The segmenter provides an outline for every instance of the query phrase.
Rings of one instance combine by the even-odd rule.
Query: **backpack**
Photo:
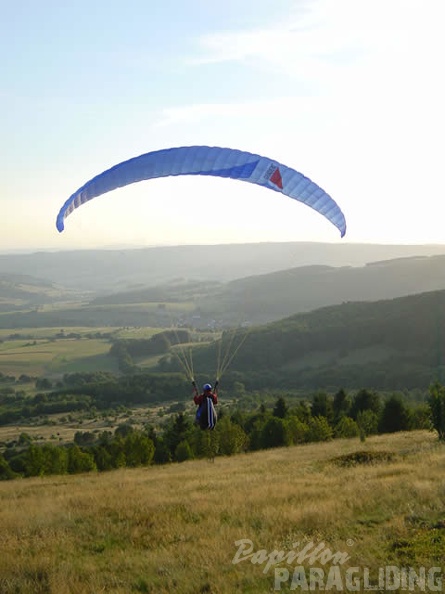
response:
[[[196,413],[196,422],[202,430],[209,429],[214,429],[217,421],[217,414],[211,397],[205,397],[202,402],[199,406]]]

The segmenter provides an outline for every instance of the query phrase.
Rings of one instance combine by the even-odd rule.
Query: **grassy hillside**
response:
[[[429,432],[417,432],[370,438],[364,444],[355,439],[278,449],[208,461],[192,461],[177,465],[94,474],[31,479],[0,483],[2,518],[0,570],[0,591],[4,594],[78,594],[100,592],[127,594],[134,592],[189,594],[205,593],[230,594],[236,592],[261,594],[274,591],[274,567],[266,568],[267,558],[241,556],[238,564],[233,562],[242,538],[252,542],[253,552],[263,550],[265,554],[318,549],[343,555],[336,571],[343,581],[348,568],[358,567],[353,576],[363,581],[366,567],[372,583],[377,578],[379,569],[387,566],[420,568],[443,567],[445,541],[443,491],[445,450]],[[328,554],[323,565],[320,559],[277,563],[282,579],[286,569],[291,577],[279,585],[282,591],[289,591],[294,568],[302,564],[308,576],[311,568],[328,573],[334,564]],[[345,464],[354,452],[359,464]],[[356,455],[366,449],[366,455]]]

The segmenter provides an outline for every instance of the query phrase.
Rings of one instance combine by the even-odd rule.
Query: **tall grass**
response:
[[[444,565],[445,523],[445,450],[429,432],[412,432],[369,438],[364,445],[357,440],[344,440],[265,451],[209,461],[193,461],[165,466],[87,475],[12,481],[0,484],[0,548],[0,593],[47,593],[62,594],[112,592],[118,594],[141,592],[195,594],[200,592],[227,593],[260,593],[274,591],[274,569],[264,572],[265,565],[247,560],[232,564],[239,539],[250,539],[255,549],[291,551],[296,544],[323,543],[332,551],[347,552],[350,558],[346,565],[368,567],[372,570],[389,564],[425,566]],[[370,452],[391,452],[391,460],[352,466],[338,464],[334,459],[366,448]],[[289,591],[290,581],[281,590]]]

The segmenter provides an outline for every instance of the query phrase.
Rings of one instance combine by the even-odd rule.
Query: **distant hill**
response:
[[[193,305],[194,324],[203,328],[215,320],[223,326],[245,323],[261,324],[277,320],[295,313],[309,311],[325,306],[339,304],[349,301],[372,301],[425,292],[438,289],[445,289],[445,256],[403,258],[372,263],[359,267],[308,266],[244,278],[225,283],[179,282],[119,293],[96,298],[89,304],[95,306],[120,305],[162,301],[166,303],[190,301]]]
[[[445,288],[445,256],[406,258],[376,262],[359,267],[347,267],[311,266],[290,269],[269,274],[250,277],[233,281],[222,286],[217,294],[208,299],[204,296],[199,303],[202,312],[232,312],[232,321],[240,320],[249,321],[254,324],[269,322],[299,312],[310,311],[323,306],[338,304],[349,301],[372,301],[420,293]]]
[[[307,312],[326,306],[355,301],[369,302],[445,289],[445,255],[421,256],[372,262],[362,266],[340,266],[314,265],[295,268],[228,281],[192,281],[181,277],[153,286],[138,285],[126,291],[116,291],[98,295],[80,288],[68,287],[28,276],[0,272],[0,328],[10,328],[48,326],[140,326],[163,327],[175,324],[200,328],[226,328],[243,324],[256,325],[268,323],[302,312]]]
[[[73,289],[66,289],[53,283],[49,280],[35,277],[30,275],[9,273],[0,273],[0,312],[4,312],[29,310],[31,308],[37,308],[42,305],[70,302],[76,299],[80,299],[80,294]]]
[[[427,256],[445,254],[445,245],[378,245],[368,244],[287,242],[283,243],[269,243],[159,247],[117,250],[86,250],[51,252],[38,252],[27,254],[0,254],[0,273],[24,274],[42,278],[59,285],[74,289],[102,294],[168,283],[175,279],[226,282],[251,276],[306,266],[318,265],[335,267],[350,266],[362,266],[372,261],[417,256]]]

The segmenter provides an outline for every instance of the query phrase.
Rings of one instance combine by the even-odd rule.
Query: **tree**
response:
[[[177,445],[175,449],[174,455],[177,462],[182,462],[193,458],[193,453],[190,445],[187,440],[183,440]]]
[[[331,424],[333,421],[334,417],[333,402],[332,398],[322,391],[314,395],[311,408],[311,412],[313,417],[323,417]]]
[[[427,403],[423,403],[418,405],[411,408],[410,413],[410,429],[413,430],[427,429],[431,430],[432,428],[430,409],[429,405]]]
[[[342,416],[336,425],[334,429],[335,436],[339,438],[348,438],[357,437],[359,434],[359,427],[356,421],[351,418],[346,416]]]
[[[158,437],[156,440],[154,456],[154,462],[157,464],[164,464],[168,463],[172,461],[172,455],[167,445],[162,437]]]
[[[114,434],[123,438],[125,438],[134,431],[134,430],[133,426],[129,423],[121,423],[116,428]]]
[[[179,413],[175,418],[173,422],[166,430],[164,434],[164,440],[169,449],[173,458],[175,455],[175,451],[179,443],[186,440],[190,437],[192,427],[190,422],[183,413]]]
[[[111,457],[113,468],[121,468],[126,466],[125,445],[125,441],[120,435],[116,435],[109,444],[105,446]]]
[[[264,427],[269,417],[260,413],[251,416],[248,420],[245,426],[245,430],[249,438],[249,450],[261,450],[264,446],[262,442],[262,435]]]
[[[273,411],[273,416],[284,419],[287,415],[288,411],[288,408],[285,401],[283,397],[279,397],[276,402]]]
[[[66,474],[68,467],[68,457],[66,449],[59,446],[55,446],[51,444],[44,444],[41,448],[43,452],[43,470],[42,474]]]
[[[429,388],[428,404],[430,408],[431,421],[434,429],[437,431],[439,440],[445,441],[445,387],[436,382]]]
[[[8,463],[5,459],[2,453],[0,453],[0,480],[8,480],[19,477],[20,476],[19,474],[14,472],[10,467]]]
[[[99,471],[105,471],[110,470],[114,468],[112,457],[108,450],[103,445],[99,445],[93,449],[94,460]]]
[[[357,420],[358,414],[365,411],[370,411],[374,413],[378,416],[381,410],[381,401],[380,396],[376,392],[365,389],[361,389],[355,396],[352,403],[350,415],[353,419]]]
[[[220,433],[215,430],[203,430],[196,428],[193,437],[193,445],[192,450],[197,457],[202,458],[214,459],[219,450],[219,441]]]
[[[290,445],[290,437],[287,428],[287,424],[283,419],[273,416],[264,424],[261,433],[260,442],[262,448],[270,448]]]
[[[238,424],[232,423],[229,417],[225,416],[219,420],[216,430],[219,438],[219,453],[223,455],[232,455],[243,451],[247,446],[248,441],[247,436],[243,430]]]
[[[308,434],[309,430],[308,424],[303,422],[296,416],[290,416],[287,420],[287,428],[289,437],[292,444],[297,444],[304,443],[307,439]]]
[[[38,476],[44,474],[44,456],[42,448],[35,445],[31,445],[26,451],[24,455],[24,466],[25,476]]]
[[[77,445],[72,445],[68,450],[68,472],[71,474],[86,472],[97,470],[93,455],[82,451]]]
[[[308,441],[312,442],[329,441],[333,435],[333,431],[326,418],[322,416],[317,416],[310,419],[309,424]]]
[[[360,411],[357,415],[356,421],[359,428],[361,440],[362,438],[363,442],[366,436],[378,433],[378,417],[376,413],[371,410],[367,409],[368,410]]]
[[[126,460],[126,465],[133,467],[151,464],[153,457],[155,448],[152,440],[143,433],[139,431],[133,431],[128,434],[124,440],[124,449]]]
[[[50,380],[47,378],[40,378],[36,379],[35,384],[36,389],[43,389],[43,390],[52,388],[52,384]]]
[[[20,446],[29,446],[32,442],[32,438],[28,433],[24,432],[22,432],[19,437],[19,438],[18,442]]]
[[[75,443],[80,446],[85,446],[93,444],[95,442],[96,438],[95,434],[92,432],[85,431],[87,432],[76,431],[74,437],[74,443]]]
[[[409,412],[399,395],[393,395],[385,402],[379,422],[378,428],[380,433],[391,433],[401,431],[409,430]]]
[[[334,420],[337,424],[340,419],[348,414],[351,404],[349,399],[344,389],[340,389],[334,396],[333,405]]]
[[[301,401],[300,400],[297,407],[293,410],[292,414],[296,416],[300,421],[307,424],[312,416],[310,407],[308,403]]]

